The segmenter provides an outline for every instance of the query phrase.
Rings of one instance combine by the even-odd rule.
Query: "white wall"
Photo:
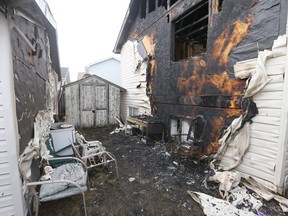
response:
[[[91,65],[88,67],[86,67],[86,72],[88,72],[92,75],[93,74],[105,79],[111,82],[120,86],[120,61],[117,60],[113,58],[111,58],[104,61]]]
[[[128,106],[130,106],[138,108],[138,114],[144,114],[151,115],[151,109],[149,99],[146,94],[146,73],[147,63],[145,62],[142,63],[139,69],[136,70],[137,64],[143,60],[139,54],[137,50],[137,44],[134,45],[132,41],[127,41],[123,46],[121,50],[121,86],[126,89],[126,92],[121,93],[121,115],[125,121],[127,114]],[[140,87],[136,87],[140,85]]]
[[[22,189],[18,167],[18,163],[17,161],[19,154],[18,130],[16,114],[14,84],[14,78],[12,64],[11,44],[8,26],[6,19],[0,11],[0,45],[1,49],[0,56],[1,61],[0,66],[0,142],[0,215],[24,215],[24,209]]]

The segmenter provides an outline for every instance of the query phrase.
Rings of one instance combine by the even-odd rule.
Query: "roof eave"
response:
[[[128,33],[131,27],[131,26],[137,15],[138,10],[139,2],[135,0],[131,0],[128,8],[124,19],[119,33],[114,47],[113,52],[120,55],[121,49],[126,40],[128,36]]]

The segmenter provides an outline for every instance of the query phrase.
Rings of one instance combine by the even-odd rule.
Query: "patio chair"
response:
[[[40,158],[35,161],[40,161],[40,167],[43,167],[37,172],[40,173],[40,177],[36,180],[32,180],[31,176],[35,179],[35,175],[27,175],[27,168],[33,171],[33,169],[27,167],[27,165],[31,166],[33,160],[35,162],[34,156],[39,154],[37,148],[28,146],[20,157],[19,164],[20,171],[23,179],[23,184],[27,186],[29,190],[30,189],[28,194],[32,195],[35,199],[36,208],[35,215],[38,216],[39,206],[40,202],[45,202],[60,199],[78,194],[81,194],[82,196],[84,211],[85,216],[87,216],[87,211],[85,195],[85,191],[89,190],[89,183],[87,169],[86,164],[80,159],[76,157],[69,156],[65,157],[58,157],[54,150],[52,137],[49,137],[46,141],[46,145],[50,152],[54,157],[44,159]],[[30,215],[32,215],[30,208]],[[52,164],[52,167],[48,166]]]
[[[78,146],[74,144],[71,142],[72,145],[77,156],[86,164],[87,168],[88,169],[92,169],[91,168],[104,165],[105,166],[109,163],[113,162],[115,163],[116,175],[118,180],[119,176],[117,161],[116,157],[110,152],[106,151],[106,147],[103,147],[102,143],[98,141],[87,141],[84,137],[83,135],[78,132],[75,132],[76,144],[77,142]]]

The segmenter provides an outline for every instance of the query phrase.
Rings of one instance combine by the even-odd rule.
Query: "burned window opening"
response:
[[[174,24],[174,61],[178,61],[193,56],[198,56],[206,52],[207,34],[208,29],[209,7],[209,0],[203,0],[194,6],[180,17],[173,22]]]
[[[167,19],[167,23],[171,22],[170,21],[170,16],[169,13],[166,17]]]
[[[166,10],[167,8],[167,0],[158,0],[158,7],[165,7]]]
[[[141,0],[140,5],[140,18],[145,18],[146,16],[146,0]]]
[[[156,0],[149,0],[148,3],[148,13],[151,13],[149,12],[155,11],[156,5]]]

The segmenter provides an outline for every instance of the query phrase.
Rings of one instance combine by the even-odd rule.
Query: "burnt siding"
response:
[[[271,49],[274,41],[280,35],[285,34],[286,27],[281,23],[286,23],[286,14],[282,15],[283,11],[287,10],[285,1],[281,0],[272,0],[270,1],[259,1],[259,3],[254,5],[249,11],[251,11],[253,18],[252,25],[249,31],[249,33],[229,55],[230,58],[228,68],[230,74],[233,75],[233,65],[238,61],[255,58],[258,56],[258,51],[262,51],[265,49]],[[220,23],[224,21],[221,19]]]
[[[147,73],[149,77],[147,85],[151,94],[151,106],[154,115],[158,115],[166,124],[169,129],[169,118],[173,115],[187,115],[191,116],[202,115],[207,119],[207,126],[204,137],[205,137],[206,153],[212,153],[218,148],[217,144],[224,128],[228,126],[232,119],[241,114],[241,100],[244,90],[245,84],[245,80],[236,80],[234,76],[233,66],[235,62],[257,57],[258,49],[249,44],[257,45],[264,49],[270,49],[274,40],[284,30],[280,28],[281,18],[279,20],[283,0],[263,1],[250,0],[244,1],[225,0],[221,11],[217,14],[213,14],[208,30],[207,52],[204,56],[193,57],[176,62],[172,61],[173,49],[173,21],[199,1],[188,0],[178,3],[168,14],[163,7],[158,8],[154,11],[147,14],[145,19],[137,18],[130,32],[130,37],[135,40],[140,40],[145,36],[155,36],[155,60],[151,60],[151,65],[155,65],[155,67],[148,67]],[[169,19],[166,17],[169,13]],[[282,6],[282,10],[286,8]]]
[[[14,18],[15,24],[26,36],[30,40],[32,44],[37,43],[37,49],[35,53],[31,53],[30,49],[24,41],[18,35],[15,30],[11,30],[11,41],[13,52],[13,65],[15,86],[16,106],[20,140],[20,154],[33,136],[33,125],[35,117],[39,110],[45,109],[45,81],[48,79],[46,49],[45,43],[46,39],[44,28],[39,27],[20,16],[15,15]]]

